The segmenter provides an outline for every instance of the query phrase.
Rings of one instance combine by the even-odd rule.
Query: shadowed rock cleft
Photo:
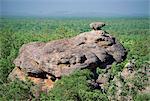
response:
[[[56,40],[44,43],[45,42],[33,42],[26,44],[25,44],[20,48],[18,57],[14,60],[15,67],[13,71],[10,73],[9,77],[12,81],[15,78],[26,81],[26,77],[32,81],[36,84],[40,84],[40,83],[44,84],[42,86],[44,90],[48,90],[52,88],[55,81],[56,81],[62,77],[62,76],[71,74],[72,73],[76,70],[86,69],[84,68],[96,69],[97,67],[106,68],[110,67],[110,65],[114,62],[119,62],[123,61],[126,57],[126,51],[122,45],[112,36],[106,32],[100,29],[106,25],[102,22],[94,22],[96,23],[91,23],[90,26],[93,30],[89,32],[85,32],[78,35],[72,38],[68,39],[64,39]]]

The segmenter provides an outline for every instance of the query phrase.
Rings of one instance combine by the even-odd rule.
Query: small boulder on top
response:
[[[55,81],[59,80],[62,76],[71,74],[72,73],[76,70],[80,70],[85,69],[95,70],[97,67],[102,68],[106,68],[112,64],[112,63],[117,62],[117,63],[123,61],[126,57],[126,53],[127,53],[125,49],[119,41],[114,37],[102,30],[98,30],[105,25],[105,24],[101,22],[90,23],[91,28],[92,28],[96,31],[91,31],[82,33],[74,37],[67,39],[54,40],[49,42],[33,42],[26,44],[22,45],[22,47],[20,48],[18,57],[14,60],[15,68],[9,75],[10,80],[17,78],[21,80],[25,81],[25,78],[27,78],[34,82],[35,84],[40,85],[42,84],[42,88],[45,90],[50,90],[53,86]],[[104,76],[101,82],[107,82],[107,79],[106,81]],[[96,84],[97,86],[97,83],[93,83]]]
[[[101,22],[94,22],[90,24],[90,28],[94,30],[101,30],[102,27],[105,26],[105,23]]]

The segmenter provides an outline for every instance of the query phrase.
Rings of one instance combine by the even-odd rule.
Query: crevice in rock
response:
[[[112,55],[108,54],[107,53],[107,57],[104,63],[103,61],[101,64],[99,64],[100,67],[104,69],[104,68],[108,68],[108,66],[112,65],[115,61],[115,60]]]
[[[27,72],[28,76],[37,78],[46,79],[47,79],[47,75],[46,77],[47,73],[45,72],[37,73],[33,73],[29,72],[28,73]]]
[[[84,63],[87,59],[85,55],[84,54],[81,58],[80,63]]]
[[[25,82],[25,75],[27,72],[27,78],[32,78],[30,79],[34,82],[38,84],[39,80],[43,80],[42,84],[43,83],[46,85],[45,81],[46,82],[49,82],[47,86],[43,89],[50,89],[54,82],[59,79],[64,75],[68,75],[72,73],[76,70],[89,69],[91,69],[91,71],[94,75],[93,77],[94,81],[93,84],[96,89],[98,87],[96,81],[98,77],[96,70],[97,66],[106,69],[109,65],[110,67],[113,62],[119,62],[123,61],[126,57],[126,51],[122,45],[112,36],[110,35],[105,31],[101,30],[101,28],[106,25],[102,22],[95,22],[90,24],[90,26],[93,30],[89,32],[85,32],[78,35],[73,38],[68,39],[56,40],[49,42],[45,43],[35,42],[26,44],[21,47],[18,57],[15,59],[14,63],[18,68],[14,69],[13,73],[10,73],[10,76],[12,79],[16,77],[15,75],[17,75],[20,80],[24,80]],[[18,70],[21,73],[17,73]]]

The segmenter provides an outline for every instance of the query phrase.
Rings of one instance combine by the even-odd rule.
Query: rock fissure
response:
[[[101,30],[101,28],[106,25],[105,24],[101,22],[94,22],[96,23],[91,23],[90,26],[93,30],[89,32],[85,32],[78,35],[72,38],[68,39],[54,40],[55,41],[45,42],[33,42],[26,44],[25,44],[20,48],[19,55],[14,61],[15,66],[14,70],[10,73],[9,77],[12,81],[14,78],[18,78],[25,81],[26,76],[32,81],[36,84],[43,84],[42,89],[44,90],[48,90],[52,88],[55,81],[65,75],[68,75],[74,72],[75,70],[79,70],[87,68],[90,69],[96,69],[97,67],[101,68],[105,68],[110,67],[110,65],[114,62],[119,62],[123,61],[126,57],[126,53],[127,53],[124,47],[112,36],[105,31]],[[40,81],[41,78],[44,81]],[[104,82],[106,81],[102,81],[100,82]]]

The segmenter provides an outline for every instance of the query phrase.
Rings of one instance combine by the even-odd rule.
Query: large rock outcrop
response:
[[[64,39],[51,41],[46,43],[42,42],[33,42],[26,44],[24,44],[21,48],[19,52],[19,56],[14,60],[15,68],[10,74],[9,77],[11,79],[18,78],[24,81],[26,77],[30,79],[32,81],[37,84],[40,82],[44,83],[43,86],[44,84],[43,89],[49,89],[53,86],[53,82],[51,81],[54,81],[64,75],[68,75],[74,71],[78,69],[82,69],[87,68],[94,69],[98,67],[102,68],[106,68],[110,66],[113,62],[120,62],[124,60],[126,56],[126,51],[122,45],[117,41],[115,37],[112,36],[106,32],[102,30],[101,31],[101,27],[105,25],[102,23],[96,23],[90,25],[94,30],[87,32],[82,33],[72,38],[68,39]],[[49,82],[52,84],[50,85],[43,82]],[[43,80],[39,81],[39,78]]]

